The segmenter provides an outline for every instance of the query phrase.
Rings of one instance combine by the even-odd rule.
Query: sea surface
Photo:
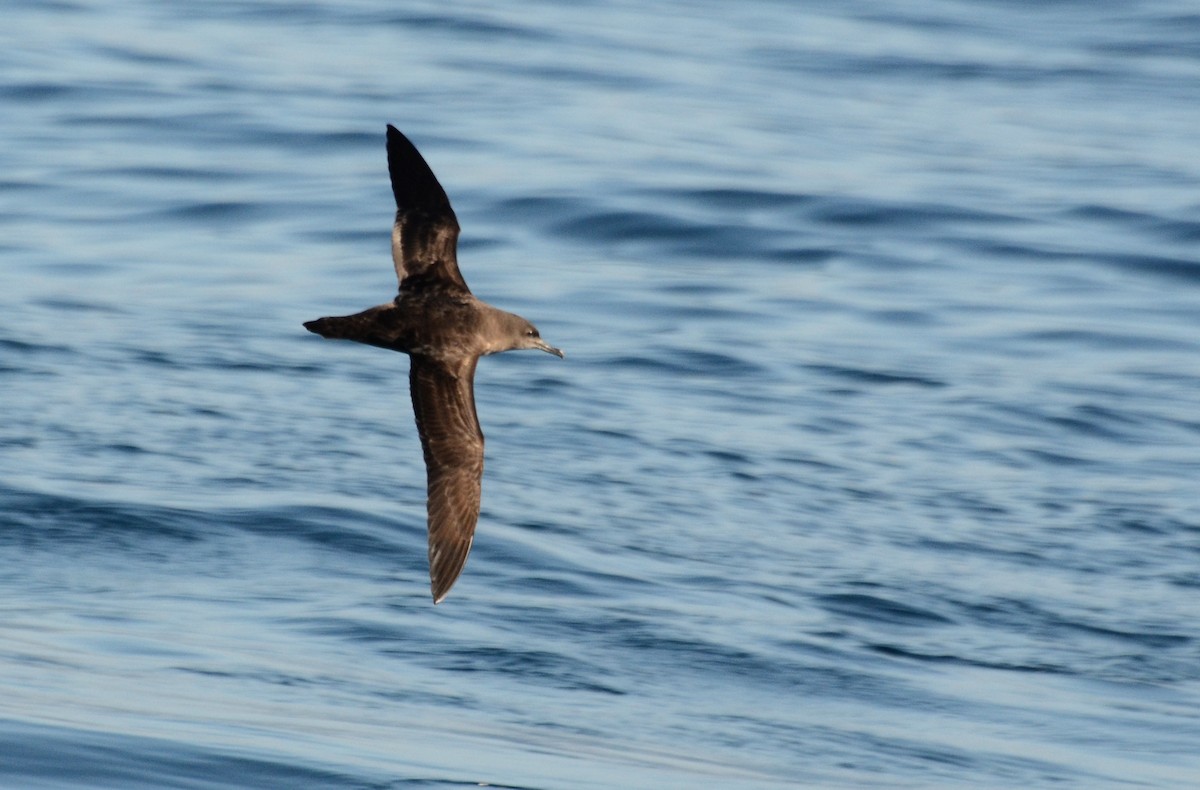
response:
[[[1200,7],[1190,0],[929,0],[449,3],[378,0],[5,0],[0,21],[0,788],[521,788],[1200,788]],[[409,134],[445,185],[463,226],[459,262],[477,296],[532,319],[567,358],[521,352],[484,359],[477,375],[478,409],[488,441],[482,517],[467,570],[443,605],[432,606],[427,575],[423,470],[402,355],[312,336],[300,323],[388,301],[394,294],[384,124]]]

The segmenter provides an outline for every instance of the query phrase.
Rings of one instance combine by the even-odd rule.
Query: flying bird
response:
[[[563,352],[542,339],[536,327],[524,318],[489,305],[473,296],[459,270],[455,251],[460,228],[445,191],[415,146],[390,123],[387,127],[388,167],[397,209],[392,235],[392,256],[399,283],[399,294],[390,302],[348,316],[320,318],[303,324],[309,330],[326,338],[350,340],[404,353],[410,356],[410,393],[427,472],[428,553],[433,601],[440,604],[461,573],[471,547],[480,511],[484,440],[476,412],[472,379],[480,356],[517,349],[539,349],[563,358]]]

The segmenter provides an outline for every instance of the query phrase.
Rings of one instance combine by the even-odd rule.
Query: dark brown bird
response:
[[[461,573],[471,546],[480,510],[484,439],[477,417],[472,382],[479,357],[508,350],[538,349],[563,357],[563,352],[543,341],[533,324],[521,317],[490,306],[472,295],[456,263],[456,245],[460,228],[445,192],[415,146],[393,126],[387,125],[387,147],[389,172],[397,209],[392,235],[392,254],[400,291],[394,300],[350,316],[321,318],[304,324],[307,329],[326,338],[351,340],[409,354],[410,360],[410,392],[427,470],[428,550],[433,601],[440,604]]]

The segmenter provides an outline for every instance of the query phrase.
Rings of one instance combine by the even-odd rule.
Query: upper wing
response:
[[[387,147],[390,178],[397,209],[392,238],[392,253],[400,288],[404,290],[434,285],[470,292],[456,263],[456,245],[460,228],[446,194],[428,165],[412,143],[390,123],[387,128]]]
[[[473,380],[477,358],[471,357],[453,366],[421,355],[411,355],[410,386],[413,405],[427,469],[428,490],[427,497],[430,576],[434,603],[442,601],[464,568],[480,511],[484,441],[475,410]]]

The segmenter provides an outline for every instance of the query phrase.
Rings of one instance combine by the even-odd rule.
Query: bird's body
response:
[[[436,604],[442,600],[461,572],[472,543],[480,508],[484,441],[475,410],[473,379],[478,357],[509,350],[535,348],[562,356],[562,352],[543,341],[533,325],[519,316],[494,308],[472,295],[457,267],[456,248],[459,226],[443,189],[415,147],[395,127],[388,126],[388,161],[397,214],[392,236],[393,260],[399,283],[399,295],[392,301],[349,316],[321,318],[304,324],[311,331],[331,339],[348,339],[410,355],[410,392],[427,469],[429,554],[432,593]]]
[[[504,346],[502,330],[513,319],[524,322],[519,317],[488,305],[467,292],[455,293],[421,291],[414,293],[401,293],[392,301],[349,316],[321,318],[305,324],[307,328],[329,339],[347,339],[395,351],[448,361],[467,356],[476,357],[511,349]]]

